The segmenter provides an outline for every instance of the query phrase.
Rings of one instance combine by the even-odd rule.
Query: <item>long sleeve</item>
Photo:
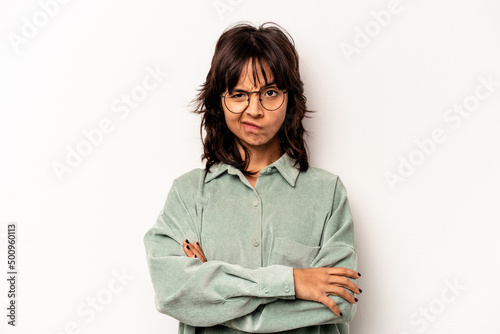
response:
[[[195,205],[193,198],[189,196],[182,197],[178,183],[175,179],[162,211],[155,224],[144,236],[148,265],[155,293],[156,307],[158,311],[169,315],[190,326],[213,326],[251,313],[261,305],[272,302],[279,298],[294,298],[292,267],[277,265],[250,270],[241,266],[219,261],[210,261],[203,263],[197,259],[187,257],[183,252],[182,241],[187,238],[199,238],[195,223],[197,213],[192,210]]]
[[[351,321],[356,311],[356,305],[336,296],[329,296],[340,308],[343,316],[339,317],[321,303],[302,300],[286,300],[280,299],[261,306],[252,313],[225,323],[228,327],[246,332],[259,333],[270,333],[316,325],[344,323]],[[341,180],[337,178],[332,208],[330,215],[325,224],[321,241],[321,249],[309,267],[342,267],[357,270],[356,246],[354,228],[345,188]]]

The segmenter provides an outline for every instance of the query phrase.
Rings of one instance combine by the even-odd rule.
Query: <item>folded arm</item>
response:
[[[246,332],[263,333],[276,332],[298,328],[326,324],[332,324],[351,321],[355,313],[357,300],[354,295],[362,292],[354,282],[360,276],[357,272],[354,229],[345,189],[341,181],[337,179],[331,214],[325,224],[321,244],[321,250],[311,264],[311,268],[293,269],[294,279],[295,300],[289,300],[277,299],[269,303],[261,305],[254,311],[244,316],[228,321],[223,325]],[[196,258],[203,262],[207,260],[198,242],[189,243],[186,239],[183,244],[183,250],[188,257]]]

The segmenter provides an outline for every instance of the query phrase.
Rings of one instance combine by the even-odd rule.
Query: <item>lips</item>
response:
[[[245,122],[247,121],[241,123],[244,125],[246,125],[257,128],[262,128],[256,124],[251,122]]]

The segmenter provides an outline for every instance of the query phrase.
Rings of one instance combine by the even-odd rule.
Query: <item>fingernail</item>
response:
[[[194,243],[199,246],[199,243],[197,242]]]
[[[194,257],[197,258],[197,255],[195,253]]]
[[[343,316],[342,312],[340,312],[340,316]]]
[[[359,292],[362,293],[362,291],[363,290],[359,289]]]
[[[189,243],[188,239],[185,239],[185,242],[189,244]]]
[[[186,247],[189,251],[190,249],[189,245],[186,245]]]
[[[356,298],[354,298],[357,303],[358,301],[358,299]]]
[[[358,271],[358,274],[361,278],[361,275]]]

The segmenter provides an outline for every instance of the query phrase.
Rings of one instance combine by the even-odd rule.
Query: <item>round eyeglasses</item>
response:
[[[245,111],[249,105],[250,101],[250,94],[255,93],[259,93],[259,101],[263,108],[269,111],[273,111],[279,109],[283,105],[287,91],[279,89],[274,86],[272,87],[266,87],[259,91],[254,91],[248,92],[241,90],[233,90],[229,91],[224,95],[219,95],[224,99],[224,103],[227,109],[232,113],[239,114]]]

